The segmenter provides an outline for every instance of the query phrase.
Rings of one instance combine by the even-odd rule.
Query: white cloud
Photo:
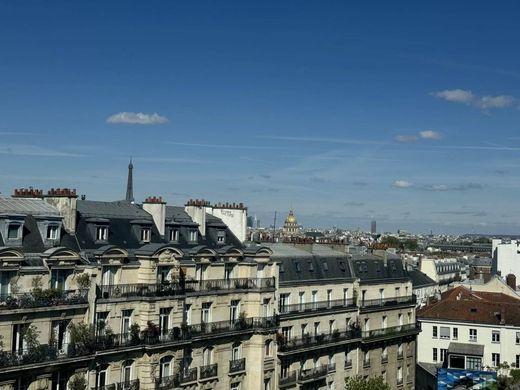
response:
[[[404,180],[396,180],[398,181],[393,181],[395,182],[391,185],[394,187],[397,188],[409,188],[414,186],[414,184],[408,181]]]
[[[462,103],[474,106],[484,110],[495,108],[509,108],[519,101],[515,97],[508,95],[498,95],[494,96],[488,95],[484,96],[474,95],[470,90],[455,89],[451,90],[447,90],[431,93],[431,95],[451,102]]]
[[[443,138],[445,136],[441,133],[436,131],[430,130],[423,130],[425,131],[421,131],[418,133],[420,138],[432,140],[439,140]]]
[[[455,102],[470,104],[474,99],[475,97],[471,91],[467,90],[457,89],[451,90],[445,90],[437,92],[432,93],[433,96],[444,99],[448,101]]]
[[[118,124],[122,123],[127,124],[153,125],[158,124],[163,124],[169,121],[167,118],[156,113],[150,114],[139,113],[129,112],[119,112],[107,118],[107,123]]]

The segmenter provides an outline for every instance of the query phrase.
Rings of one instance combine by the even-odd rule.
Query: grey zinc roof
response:
[[[278,258],[294,257],[303,258],[307,258],[311,259],[313,258],[312,254],[308,252],[298,248],[292,245],[280,243],[262,243],[263,246],[270,248],[273,252],[271,258],[275,259]]]
[[[193,222],[189,215],[186,212],[183,207],[179,206],[166,206],[166,221],[169,222],[175,222],[183,224],[184,223],[191,223]]]
[[[448,353],[451,354],[472,355],[473,356],[483,356],[484,352],[484,345],[477,344],[461,343],[450,342],[448,349]]]
[[[34,215],[59,216],[59,212],[57,209],[41,199],[15,198],[0,198],[0,214],[13,214]]]
[[[77,210],[84,218],[93,217],[135,219],[153,220],[150,214],[142,209],[137,205],[124,201],[104,202],[106,201],[77,200]]]
[[[419,288],[427,286],[435,285],[437,283],[436,282],[425,274],[418,270],[413,269],[415,270],[408,271],[408,273],[411,279],[413,288]]]

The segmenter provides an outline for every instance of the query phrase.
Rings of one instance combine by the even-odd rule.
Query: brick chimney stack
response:
[[[76,231],[76,222],[77,200],[76,189],[62,188],[51,188],[43,198],[47,203],[52,205],[58,209],[63,218],[63,223],[66,230],[72,233]]]
[[[160,235],[164,237],[165,233],[166,208],[166,202],[160,197],[150,196],[145,199],[142,206],[145,211],[152,215],[152,217]]]

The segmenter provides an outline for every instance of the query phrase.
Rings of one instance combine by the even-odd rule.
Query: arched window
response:
[[[121,378],[121,382],[127,383],[130,382],[133,378],[132,379],[133,373],[133,362],[132,360],[128,360],[123,362],[122,367]]]
[[[160,378],[165,378],[173,375],[173,360],[172,356],[166,356],[160,359],[160,372],[159,374]]]
[[[96,372],[96,387],[100,388],[106,386],[108,381],[107,374],[108,365],[104,364],[97,367]]]

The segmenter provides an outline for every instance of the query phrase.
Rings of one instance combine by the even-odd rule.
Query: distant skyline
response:
[[[0,2],[0,165],[0,192],[7,197],[18,187],[70,187],[94,200],[116,200],[125,198],[127,165],[131,155],[134,163],[134,195],[137,203],[150,195],[163,196],[169,204],[182,205],[188,198],[242,202],[267,226],[271,224],[276,210],[281,223],[292,204],[299,222],[305,226],[370,229],[370,222],[376,219],[378,231],[408,230],[412,232],[518,234],[520,230],[520,128],[520,54],[516,48],[520,34],[518,2],[367,2],[237,2],[99,1],[79,2],[36,1]]]

